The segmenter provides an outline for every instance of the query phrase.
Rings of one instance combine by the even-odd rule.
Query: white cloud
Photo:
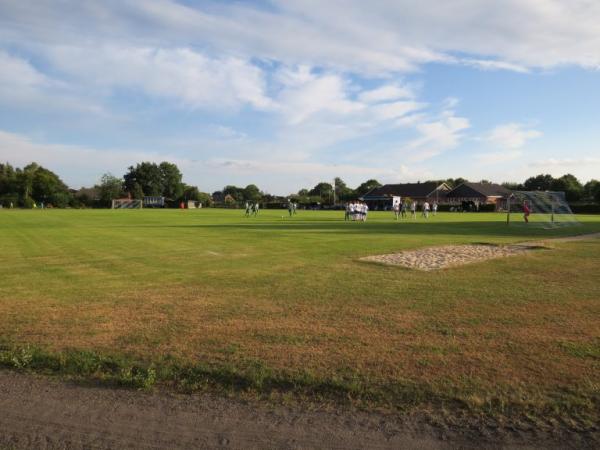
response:
[[[72,187],[89,186],[98,180],[103,173],[110,172],[118,176],[124,173],[130,165],[143,161],[159,162],[167,160],[178,165],[182,172],[187,183],[196,184],[202,189],[209,191],[220,189],[225,185],[233,182],[240,184],[257,183],[262,189],[279,194],[286,194],[303,187],[310,187],[320,181],[341,175],[350,185],[357,185],[369,178],[377,178],[383,181],[395,181],[428,177],[430,172],[407,168],[406,164],[391,168],[388,164],[381,166],[365,164],[342,164],[326,163],[314,160],[279,157],[283,152],[268,152],[264,154],[252,154],[252,159],[236,157],[216,157],[212,155],[194,155],[194,157],[155,152],[146,152],[129,149],[106,149],[39,142],[24,135],[12,133],[0,130],[0,161],[7,161],[16,166],[23,166],[34,161],[54,171]]]
[[[372,113],[379,119],[383,120],[398,119],[408,114],[424,108],[427,104],[411,101],[396,101],[398,102],[387,103],[376,105],[371,108],[373,112]]]
[[[475,157],[478,162],[485,165],[490,164],[496,164],[511,161],[519,158],[523,155],[522,151],[518,150],[508,150],[510,151],[495,152],[491,152],[476,154]]]
[[[109,115],[93,100],[89,99],[85,102],[80,102],[76,93],[64,82],[45,75],[25,59],[13,55],[0,49],[0,102],[12,108],[24,108],[30,110],[51,110],[55,113],[62,110],[92,113],[96,115]]]
[[[378,87],[378,88],[361,92],[359,96],[359,100],[366,103],[374,103],[383,102],[401,99],[411,99],[415,97],[415,93],[409,87],[391,84]]]
[[[519,64],[511,63],[504,61],[473,59],[467,58],[460,61],[466,65],[482,69],[483,70],[503,70],[512,71],[520,73],[528,73],[531,71],[526,67]]]
[[[530,164],[533,167],[560,167],[558,168],[567,167],[585,167],[597,165],[600,165],[600,157],[584,157],[582,158],[550,158],[543,160],[535,161]]]
[[[359,111],[364,108],[363,104],[351,100],[347,97],[345,82],[341,77],[335,75],[327,74],[322,76],[317,76],[311,77],[291,88],[285,89],[278,99],[284,113],[291,124],[298,124],[305,121],[313,115],[322,112],[344,115]]]
[[[0,50],[0,87],[10,83],[18,83],[24,86],[32,86],[30,87],[41,86],[51,84],[51,81],[45,76],[34,68],[28,61],[11,55],[5,51]]]
[[[307,64],[371,74],[416,70],[422,64],[432,62],[464,63],[487,70],[497,69],[523,71],[538,67],[546,68],[569,64],[592,68],[600,68],[600,2],[585,0],[520,0],[494,1],[464,0],[460,2],[390,0],[330,0],[326,2],[311,0],[273,0],[266,8],[242,2],[211,3],[189,6],[169,0],[148,0],[141,2],[90,2],[41,0],[34,2],[0,2],[0,40],[20,45],[25,35],[30,41],[52,45],[86,41],[93,49],[99,42],[130,43],[143,47],[157,47],[157,41],[171,48],[198,46],[239,56],[244,60],[255,57],[275,60],[288,64]]]
[[[89,186],[98,180],[101,175],[106,172],[112,172],[118,174],[122,174],[128,166],[140,161],[151,161],[158,162],[164,160],[166,155],[162,156],[148,152],[125,150],[110,150],[70,145],[41,143],[33,140],[26,136],[0,130],[0,161],[7,161],[16,166],[23,166],[31,162],[36,162],[58,173],[70,185],[74,187],[85,185]],[[166,156],[170,160],[175,160],[176,158]],[[68,172],[72,176],[64,176]]]
[[[499,125],[494,128],[481,140],[494,146],[498,151],[485,152],[474,155],[476,159],[480,164],[489,165],[511,161],[521,158],[523,155],[522,147],[524,147],[529,140],[541,137],[542,133],[537,130],[529,128],[522,124],[516,123],[508,123]]]
[[[486,136],[485,140],[498,147],[510,149],[517,149],[522,147],[526,144],[528,140],[540,137],[542,134],[540,131],[532,129],[527,129],[525,125],[517,123],[508,123],[506,124],[498,125]]]
[[[409,159],[412,161],[423,161],[458,146],[465,130],[470,129],[470,123],[467,118],[456,116],[453,111],[446,111],[439,120],[423,122],[416,125],[416,129],[421,136],[408,143],[408,148],[410,151]]]
[[[259,68],[242,59],[234,57],[211,58],[188,48],[111,47],[103,47],[92,49],[80,47],[61,46],[50,49],[46,55],[57,69],[85,85],[105,87],[110,89],[125,88],[142,91],[150,96],[174,100],[183,106],[193,108],[238,108],[248,103],[257,109],[269,109],[274,105],[265,93],[266,85],[263,73]]]

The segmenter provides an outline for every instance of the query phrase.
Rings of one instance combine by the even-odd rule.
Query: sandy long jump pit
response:
[[[390,265],[396,265],[418,270],[429,271],[462,265],[491,259],[525,254],[538,249],[545,248],[538,245],[503,245],[481,244],[468,244],[466,245],[450,245],[438,247],[432,247],[405,251],[397,253],[364,257],[360,260],[380,263]]]
[[[544,244],[551,242],[564,242],[600,238],[600,232],[560,238],[546,239],[539,241],[505,245],[487,244],[450,245],[437,247],[431,247],[405,251],[397,253],[364,257],[360,260],[404,267],[420,270],[428,271],[458,266],[490,259],[527,254],[535,250],[548,249]]]

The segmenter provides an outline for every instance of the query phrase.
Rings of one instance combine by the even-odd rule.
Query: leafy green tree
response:
[[[369,179],[358,186],[355,190],[356,196],[360,196],[364,195],[373,189],[377,188],[382,186],[381,182],[380,184],[376,179]]]
[[[308,192],[310,196],[318,196],[321,202],[326,203],[331,203],[333,200],[333,187],[330,183],[324,182],[320,182]]]
[[[203,206],[210,206],[214,203],[213,202],[211,195],[207,193],[203,192],[199,192],[198,195],[197,201],[201,202]]]
[[[161,162],[159,166],[161,174],[163,190],[162,195],[170,199],[175,199],[180,198],[183,193],[184,186],[182,182],[182,175],[178,167],[174,164],[167,162]]]
[[[19,202],[17,172],[10,164],[6,163],[7,164],[0,164],[0,204],[5,207],[9,207],[11,203],[16,206]]]
[[[86,207],[105,206],[100,203],[100,193],[98,187],[99,186],[95,186],[91,188],[85,188],[83,187],[76,192],[73,197],[70,203],[70,206],[78,208]],[[121,183],[120,179],[116,179]]]
[[[121,198],[125,196],[123,189],[123,180],[109,173],[104,173],[100,179],[100,184],[96,186],[98,198],[101,206],[109,207],[113,199]]]
[[[456,178],[449,178],[445,180],[440,180],[439,183],[443,182],[447,184],[450,188],[454,188],[464,183],[468,182],[468,180],[464,178],[460,177]]]
[[[61,207],[68,205],[69,197],[68,188],[56,174],[42,167],[38,166],[33,173],[31,186],[32,188],[31,197],[38,202],[45,201],[50,201],[53,205]]]
[[[584,185],[584,194],[586,199],[600,203],[600,181],[593,179],[589,181]]]
[[[32,163],[22,169],[17,169],[16,178],[16,183],[17,191],[19,195],[19,202],[22,206],[26,207],[30,207],[34,202],[32,198],[33,184],[33,178],[35,171],[39,167],[36,163]]]
[[[18,203],[23,206],[29,207],[36,203],[44,202],[46,204],[52,204],[59,207],[67,206],[72,199],[72,196],[67,186],[56,174],[49,170],[42,167],[36,163],[30,163],[22,169],[11,170],[7,167],[3,169],[6,174],[5,186],[10,184],[10,188],[13,192],[7,193],[11,199],[18,198]]]
[[[0,195],[11,194],[15,194],[17,191],[17,175],[15,170],[9,163],[3,164],[0,163]]]
[[[336,198],[339,201],[344,201],[349,200],[354,197],[355,197],[355,193],[353,189],[349,188],[346,184],[340,177],[336,177],[334,181],[335,186]]]
[[[258,201],[262,198],[262,194],[258,187],[254,184],[250,184],[243,189],[243,196],[245,200],[252,201]]]
[[[56,207],[63,208],[69,205],[72,199],[72,195],[68,192],[54,191],[50,196],[43,200],[45,204],[50,204]]]
[[[174,163],[162,162],[158,165],[150,162],[142,162],[135,166],[130,166],[127,173],[123,177],[126,191],[130,192],[134,198],[138,199],[144,196],[163,196],[169,199],[175,200],[181,197],[183,192],[182,174]]]
[[[142,162],[135,166],[130,166],[127,173],[124,176],[124,184],[127,191],[131,193],[134,198],[139,199],[144,197],[142,196],[158,196],[163,195],[164,188],[163,183],[162,173],[157,164],[149,162]]]
[[[513,191],[525,190],[523,184],[519,183],[511,182],[503,182],[501,185],[506,188]]]
[[[199,189],[196,186],[184,185],[183,192],[181,198],[178,200],[180,200],[187,201],[185,200],[199,201],[200,193]]]
[[[228,185],[224,187],[223,191],[222,191],[225,196],[229,196],[233,198],[235,200],[233,201],[238,201],[240,202],[244,200],[244,189],[233,185]]]
[[[566,199],[570,202],[579,200],[583,197],[584,193],[584,188],[578,179],[574,175],[570,174],[566,174],[552,181],[551,188],[552,190],[565,192]]]
[[[554,179],[551,175],[547,174],[541,174],[534,177],[530,177],[524,182],[524,186],[525,190],[531,191],[540,190],[544,191],[547,190],[551,190],[553,185]]]

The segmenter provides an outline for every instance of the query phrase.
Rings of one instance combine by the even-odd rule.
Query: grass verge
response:
[[[530,386],[498,386],[495,392],[478,385],[477,380],[467,378],[461,383],[419,383],[409,380],[399,380],[392,383],[378,384],[350,370],[327,379],[306,371],[291,372],[271,369],[259,361],[248,361],[243,365],[231,366],[199,363],[192,365],[182,363],[172,358],[151,362],[119,355],[102,354],[85,350],[48,351],[39,347],[2,344],[0,348],[0,367],[8,369],[54,376],[78,382],[99,384],[104,386],[150,390],[158,386],[186,393],[218,391],[230,395],[240,394],[267,399],[292,399],[303,402],[331,402],[335,404],[369,409],[378,408],[398,413],[426,412],[436,419],[444,418],[453,422],[465,418],[506,424],[528,424],[553,427],[558,423],[576,431],[597,431],[600,418],[600,391],[597,385],[592,396],[589,390],[564,386],[547,391],[534,389]]]

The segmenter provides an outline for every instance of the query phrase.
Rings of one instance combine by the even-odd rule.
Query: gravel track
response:
[[[338,449],[429,449],[482,448],[494,449],[505,448],[526,449],[593,448],[599,436],[584,436],[491,428],[472,430],[431,427],[413,418],[400,418],[396,416],[347,410],[316,411],[235,400],[206,395],[179,395],[160,392],[149,393],[130,390],[91,387],[8,371],[0,371],[0,449],[181,449],[185,448],[238,449],[310,449],[315,448]]]

